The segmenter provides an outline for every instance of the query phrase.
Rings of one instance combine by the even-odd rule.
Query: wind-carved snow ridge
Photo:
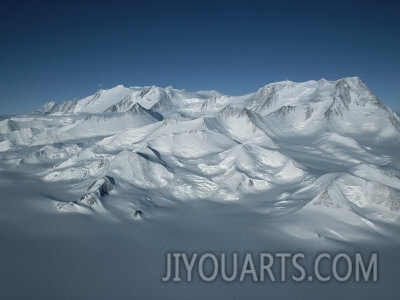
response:
[[[59,104],[51,101],[39,108],[35,114],[11,117],[0,121],[0,170],[12,169],[34,174],[49,183],[64,182],[80,200],[58,202],[57,207],[61,211],[133,215],[132,209],[146,213],[159,207],[189,201],[235,201],[272,217],[295,213],[325,214],[338,219],[338,211],[345,212],[343,217],[346,222],[399,222],[400,194],[400,120],[399,116],[377,99],[359,78],[351,77],[334,81],[322,80],[299,83],[287,81],[269,84],[252,93],[240,96],[231,96],[212,91],[189,92],[168,87],[125,87],[120,85],[108,90],[101,90],[88,97]]]

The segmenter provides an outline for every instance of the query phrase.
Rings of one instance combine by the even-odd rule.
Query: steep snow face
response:
[[[346,135],[351,134],[360,136],[373,133],[378,137],[386,139],[396,135],[397,116],[378,100],[359,78],[351,77],[332,82],[323,79],[319,81],[311,81],[303,83],[294,83],[288,81],[270,84],[262,88],[247,100],[246,107],[263,116],[268,126],[276,136],[289,137],[301,135],[320,135],[322,131],[331,130]],[[394,126],[386,126],[388,118]]]
[[[0,121],[0,169],[28,170],[48,182],[66,182],[77,195],[75,201],[59,202],[56,207],[61,211],[89,213],[98,212],[109,213],[103,203],[117,193],[139,195],[128,200],[135,208],[145,203],[152,209],[163,203],[205,199],[217,201],[234,200],[271,215],[281,215],[298,211],[311,211],[336,216],[336,209],[346,210],[345,218],[364,218],[386,222],[399,222],[400,166],[400,118],[376,98],[358,77],[353,77],[332,81],[322,80],[297,83],[287,81],[269,84],[254,93],[241,96],[227,96],[214,91],[189,92],[172,88],[118,86],[108,90],[101,90],[91,96],[59,105],[53,102],[45,104],[35,114],[7,118]],[[111,191],[111,196],[105,197],[104,190]]]

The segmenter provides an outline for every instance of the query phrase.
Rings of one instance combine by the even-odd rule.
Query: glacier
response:
[[[351,299],[361,284],[366,299],[378,296],[377,284],[384,285],[388,296],[400,291],[394,282],[398,267],[400,239],[400,117],[378,99],[357,76],[334,81],[322,80],[299,83],[287,81],[268,84],[255,92],[239,96],[230,96],[214,91],[190,92],[169,87],[126,87],[119,85],[108,90],[101,89],[93,95],[60,104],[51,101],[30,114],[3,117],[0,121],[0,186],[3,195],[0,204],[0,254],[8,259],[0,274],[7,284],[0,293],[9,299],[33,295],[40,299],[53,297],[69,299],[75,295],[108,299],[112,295],[135,295],[146,298],[168,297],[173,298],[242,298],[248,294],[260,299],[269,288],[278,299],[297,296],[296,288],[307,298],[320,298],[314,290]],[[204,283],[180,286],[160,282],[166,251],[255,251],[266,248],[276,251],[303,251],[315,254],[319,250],[359,252],[375,249],[388,258],[382,262],[385,280],[376,284],[334,283],[318,286],[307,283],[300,286],[287,283],[274,285],[232,284],[232,291],[223,283],[210,284],[209,292],[204,292]],[[18,289],[20,278],[27,286],[26,291]]]

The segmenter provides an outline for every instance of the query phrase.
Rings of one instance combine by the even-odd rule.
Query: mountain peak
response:
[[[55,101],[51,101],[47,103],[46,103],[40,107],[40,108],[36,110],[36,112],[44,114],[52,113],[57,105]]]

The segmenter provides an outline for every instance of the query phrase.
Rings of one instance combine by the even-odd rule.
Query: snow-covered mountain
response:
[[[241,96],[229,96],[213,91],[189,92],[168,87],[118,87],[99,91],[92,96],[59,104],[49,102],[31,114],[0,118],[0,246],[1,268],[0,298],[11,299],[37,298],[44,299],[126,299],[133,295],[146,299],[180,298],[209,299],[264,299],[267,294],[276,299],[302,298],[352,299],[362,291],[364,299],[377,299],[383,295],[398,295],[400,204],[400,117],[374,96],[358,77],[330,81],[323,80],[298,83],[287,81],[269,84],[252,93]],[[367,258],[373,253],[379,253],[379,282],[373,282],[308,282],[224,282],[202,282],[195,273],[193,282],[176,282],[162,283],[166,253],[191,253],[237,254],[243,258],[249,253],[304,253],[309,258],[304,265],[312,278],[314,268],[312,258],[323,252],[348,254],[361,253]],[[277,278],[282,278],[277,258],[272,268]],[[333,274],[321,268],[323,275]],[[233,269],[229,259],[228,269]]]
[[[283,214],[299,210],[314,210],[334,215],[339,211],[348,211],[351,218],[398,221],[400,214],[400,117],[377,99],[359,78],[352,77],[333,81],[322,80],[297,83],[287,81],[269,84],[250,94],[239,96],[229,96],[213,91],[189,92],[168,87],[125,87],[120,85],[108,90],[101,90],[89,97],[60,104],[52,102],[45,104],[33,114],[11,117],[0,121],[0,169],[26,170],[49,183],[60,182],[73,186],[73,192],[81,195],[69,201],[57,200],[53,207],[63,210],[90,213],[100,210],[107,213],[101,202],[110,201],[105,195],[86,191],[93,182],[105,181],[113,177],[114,197],[125,191],[140,195],[141,200],[118,205],[118,210],[129,212],[131,205],[146,212],[153,204],[207,199],[214,201],[237,201],[267,210],[269,214]]]

